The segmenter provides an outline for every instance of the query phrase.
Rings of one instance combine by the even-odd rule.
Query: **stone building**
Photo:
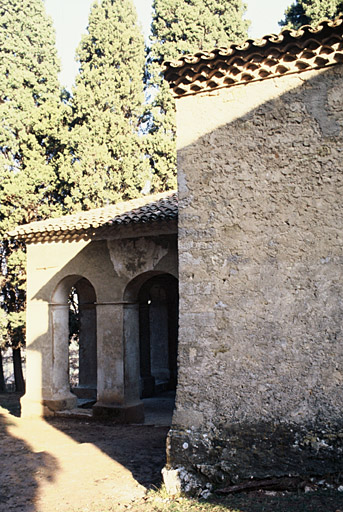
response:
[[[342,342],[343,282],[343,186],[342,159],[343,137],[343,17],[332,22],[326,21],[314,28],[304,27],[297,32],[289,31],[206,53],[201,52],[167,64],[166,75],[176,96],[177,111],[179,208],[177,229],[176,197],[168,194],[18,228],[13,235],[26,239],[28,246],[28,361],[27,394],[23,401],[24,411],[72,407],[76,398],[69,391],[67,363],[67,298],[72,286],[78,291],[82,319],[80,341],[85,347],[84,363],[88,369],[81,383],[82,393],[98,393],[95,414],[109,416],[119,421],[141,421],[143,412],[139,396],[140,383],[148,395],[157,379],[175,381],[176,334],[175,309],[177,276],[179,280],[178,380],[175,412],[167,443],[168,462],[165,480],[176,476],[188,492],[211,483],[231,482],[299,474],[318,475],[342,472],[343,430],[343,353]],[[164,363],[155,368],[150,345],[154,345]],[[147,304],[158,297],[156,312],[147,314]],[[151,330],[154,314],[159,328]],[[161,319],[169,319],[167,330]]]
[[[177,199],[175,193],[164,193],[111,206],[18,227],[13,234],[27,242],[27,352],[26,393],[22,400],[23,415],[41,414],[48,415],[58,410],[71,409],[76,405],[77,397],[96,398],[92,415],[122,422],[141,422],[145,418],[141,398],[153,394],[155,386],[163,384],[170,388],[176,385],[177,322],[178,304],[177,277]],[[69,309],[68,297],[72,289],[78,294],[80,329],[79,387],[70,391],[68,360],[69,329],[68,325]]]
[[[199,482],[235,482],[249,479],[304,474],[327,474],[342,471],[343,431],[343,209],[342,205],[343,187],[343,16],[333,22],[325,21],[315,28],[305,26],[297,32],[285,30],[278,36],[273,35],[225,49],[219,48],[210,53],[202,52],[166,64],[166,76],[176,97],[177,113],[179,219],[178,233],[180,304],[179,329],[179,375],[175,413],[168,440],[168,468],[177,472],[188,490],[193,486],[190,474]]]

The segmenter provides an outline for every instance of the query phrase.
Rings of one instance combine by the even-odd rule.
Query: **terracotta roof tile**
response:
[[[142,224],[176,219],[178,215],[178,206],[177,195],[175,191],[171,191],[148,196],[132,200],[115,204],[101,208],[84,211],[61,217],[39,221],[17,227],[7,234],[11,238],[23,239],[27,241],[54,237],[58,234],[61,237],[71,232],[86,232],[90,230],[94,231],[100,228],[131,224]]]
[[[217,48],[210,52],[199,52],[192,55],[184,55],[178,60],[165,62],[165,77],[169,82],[175,96],[179,96],[212,90],[221,87],[226,87],[287,74],[300,72],[304,70],[324,67],[343,62],[343,14],[332,21],[324,20],[315,27],[306,25],[297,30],[284,29],[279,35],[270,34],[258,39],[249,39],[240,45],[234,44],[227,48]]]

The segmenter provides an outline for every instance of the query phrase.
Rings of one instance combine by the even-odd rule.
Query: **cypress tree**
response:
[[[310,24],[318,24],[322,19],[327,18],[332,19],[343,11],[343,4],[342,0],[296,0],[291,6],[286,9],[284,19],[279,22],[279,26],[290,28],[297,29],[303,25]]]
[[[0,7],[0,118],[1,122],[0,139],[0,248],[1,306],[6,314],[9,337],[9,341],[14,349],[14,360],[20,363],[20,347],[24,342],[25,330],[24,326],[25,286],[26,280],[24,246],[6,241],[5,234],[8,230],[16,225],[43,218],[61,209],[55,191],[56,173],[59,148],[63,145],[62,126],[65,113],[61,103],[61,97],[57,75],[59,68],[55,46],[54,33],[51,20],[47,17],[42,0],[2,0]],[[15,367],[17,390],[24,388],[20,368]]]
[[[154,0],[153,4],[152,41],[152,55],[160,63],[164,60],[175,59],[178,55],[200,51],[204,51],[242,41],[247,37],[248,21],[243,19],[246,7],[241,0]]]
[[[62,172],[67,206],[70,209],[98,207],[122,199],[134,198],[141,194],[149,178],[149,164],[142,147],[143,136],[140,132],[140,125],[144,101],[143,80],[145,56],[143,36],[137,24],[137,18],[132,0],[99,0],[94,3],[89,16],[88,32],[82,39],[77,51],[80,67],[73,93],[73,116],[68,153],[72,166],[71,172],[68,164]]]
[[[5,385],[5,381],[4,376],[3,367],[2,348],[5,348],[7,343],[7,325],[8,323],[6,315],[4,309],[0,308],[0,393],[2,393],[6,390]]]
[[[153,14],[151,44],[148,56],[148,88],[156,88],[149,121],[149,151],[154,172],[155,180],[159,179],[159,187],[164,188],[175,187],[176,175],[175,124],[174,102],[171,96],[168,85],[162,78],[162,61],[175,59],[182,54],[194,53],[200,50],[205,51],[221,46],[225,46],[242,41],[247,38],[248,21],[243,19],[246,7],[242,0],[153,0]]]

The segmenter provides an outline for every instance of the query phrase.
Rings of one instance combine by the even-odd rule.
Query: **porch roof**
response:
[[[174,191],[167,192],[146,196],[100,208],[80,212],[56,218],[52,218],[23,225],[18,226],[13,230],[8,233],[8,237],[23,240],[27,242],[42,240],[70,238],[70,234],[88,234],[96,232],[101,228],[106,228],[131,224],[143,224],[154,223],[160,221],[168,221],[177,219],[178,213],[178,206],[177,193]]]

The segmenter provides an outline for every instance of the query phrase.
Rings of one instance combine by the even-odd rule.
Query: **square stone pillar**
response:
[[[52,395],[51,399],[44,401],[49,408],[53,410],[58,410],[71,409],[77,405],[77,397],[70,392],[69,371],[69,303],[64,304],[50,304],[50,321],[52,325]]]
[[[26,392],[21,401],[23,416],[47,415],[51,414],[56,410],[70,409],[76,406],[77,398],[70,392],[69,383],[68,358],[69,354],[68,339],[68,322],[69,304],[56,304],[50,305],[44,301],[30,300],[27,305],[27,351],[26,374]]]
[[[21,399],[21,415],[26,417],[33,416],[41,416],[44,414],[43,399],[43,394],[47,395],[51,394],[51,389],[43,374],[45,367],[43,363],[44,358],[51,362],[51,348],[44,346],[46,341],[49,337],[49,327],[48,323],[49,315],[49,306],[47,302],[41,301],[28,301],[27,304],[26,341],[26,393]],[[44,390],[44,385],[47,386]]]
[[[97,359],[96,306],[92,304],[79,304],[80,316],[79,347],[79,381],[77,387],[72,389],[73,393],[80,398],[87,399],[96,399],[97,393]]]
[[[97,303],[97,357],[98,365],[97,376],[97,402],[93,407],[93,417],[107,419],[120,423],[140,423],[144,421],[144,414],[143,405],[139,397],[139,341],[138,318],[138,306],[126,303]]]

